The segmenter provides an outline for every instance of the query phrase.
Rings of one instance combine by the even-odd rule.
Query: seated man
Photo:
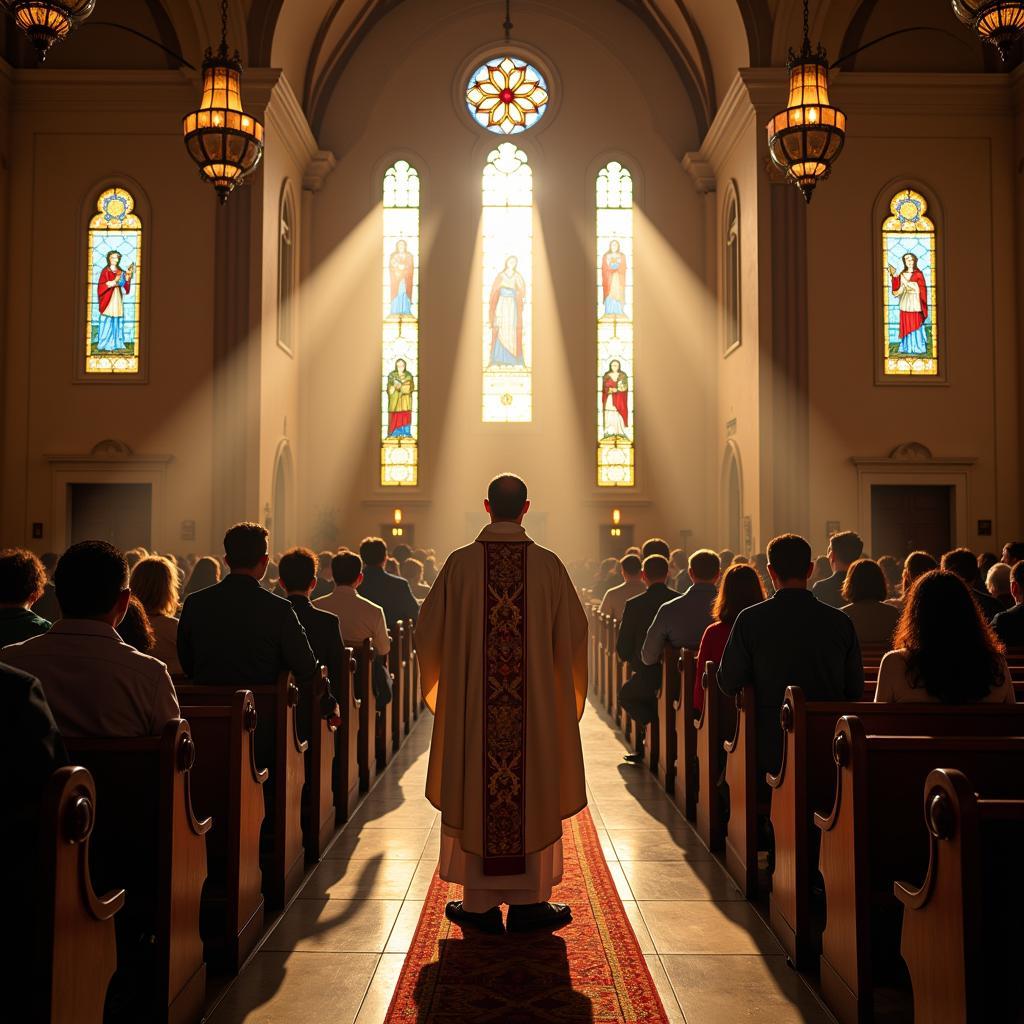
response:
[[[31,610],[31,606],[40,599],[46,585],[46,574],[42,563],[32,552],[22,549],[8,549],[0,552],[0,647],[19,642],[47,632],[52,623]]]
[[[990,623],[1000,612],[1004,611],[1004,607],[999,601],[986,591],[980,577],[977,558],[969,548],[958,548],[942,555],[941,568],[958,576],[966,583],[985,620]]]
[[[599,609],[599,613],[613,616],[615,620],[621,622],[626,603],[632,598],[644,593],[646,587],[642,578],[642,561],[637,555],[627,555],[618,562],[623,582],[606,590]]]
[[[61,734],[72,737],[123,737],[160,735],[166,722],[180,715],[175,689],[165,665],[123,643],[115,630],[126,613],[130,598],[128,563],[117,549],[103,541],[86,541],[71,546],[59,560],[54,581],[62,617],[48,632],[4,649],[1,660],[38,678]]]
[[[1011,568],[1011,594],[1015,602],[1015,606],[996,615],[991,623],[1000,641],[1008,647],[1024,647],[1024,560],[1020,560]]]
[[[690,585],[684,593],[662,605],[658,610],[645,638],[641,653],[643,664],[653,666],[659,663],[666,646],[677,648],[685,647],[697,652],[705,630],[712,622],[711,610],[716,597],[721,562],[716,552],[705,549],[694,552],[689,558],[687,567]]]
[[[827,557],[833,571],[832,575],[815,583],[813,587],[814,596],[823,602],[837,609],[847,603],[842,592],[849,566],[859,559],[863,552],[863,542],[860,536],[852,530],[835,534],[830,538]]]
[[[642,578],[646,586],[645,592],[627,601],[622,618],[616,648],[619,658],[628,664],[633,674],[619,693],[621,706],[637,724],[641,734],[639,742],[642,749],[644,727],[656,718],[656,696],[661,682],[661,673],[659,667],[643,665],[642,650],[649,628],[661,606],[678,595],[666,585],[669,566],[667,555],[656,554],[646,557],[642,564]],[[639,764],[643,759],[642,750],[626,756],[626,761]]]
[[[416,622],[419,612],[419,606],[406,580],[385,570],[388,554],[386,543],[380,538],[371,537],[365,539],[360,546],[359,554],[363,564],[363,577],[358,589],[360,595],[383,609],[388,629],[393,629],[399,620]]]
[[[292,672],[301,691],[308,691],[318,674],[318,663],[291,604],[285,598],[274,595],[259,586],[269,564],[268,531],[259,524],[243,523],[230,527],[224,538],[225,557],[230,571],[219,583],[188,595],[179,620],[177,643],[179,659],[187,677],[196,684],[249,686],[273,684],[282,672]]]
[[[348,644],[356,648],[360,647],[366,639],[372,639],[377,655],[387,655],[390,650],[390,641],[383,609],[360,595],[356,590],[363,578],[363,568],[361,558],[352,552],[344,551],[332,558],[332,570],[335,586],[333,593],[316,601],[315,607],[333,614],[338,618],[342,632]]]
[[[802,537],[790,534],[774,538],[768,546],[768,570],[776,591],[772,598],[742,610],[735,621],[719,667],[719,687],[731,697],[748,685],[755,689],[759,789],[764,790],[764,773],[778,771],[781,751],[779,712],[788,685],[800,686],[809,701],[857,701],[864,695],[864,676],[859,643],[851,619],[807,591],[807,582],[814,568],[810,546]]]
[[[332,686],[340,682],[345,672],[346,659],[340,626],[337,616],[327,611],[316,608],[311,604],[311,596],[317,585],[317,556],[309,549],[298,547],[285,552],[279,563],[280,583],[286,594],[320,664],[328,669],[328,689],[321,699],[321,713],[326,717],[336,717],[339,713]],[[300,700],[298,719],[301,738],[308,739],[309,719],[308,691],[304,691]]]

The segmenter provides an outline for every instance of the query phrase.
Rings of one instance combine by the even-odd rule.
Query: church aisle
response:
[[[304,886],[293,904],[208,1019],[213,1024],[379,1024],[383,1021],[436,866],[440,818],[423,796],[431,723],[428,715],[414,730],[407,743]],[[756,1017],[781,1024],[830,1021],[800,978],[786,966],[780,946],[649,774],[620,761],[626,748],[607,722],[590,705],[581,724],[592,815],[614,879],[671,1021],[706,1024]]]

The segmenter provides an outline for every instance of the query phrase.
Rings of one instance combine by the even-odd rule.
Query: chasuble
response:
[[[454,863],[456,880],[470,885],[484,876],[495,880],[497,890],[508,891],[512,877],[537,874],[537,855],[545,854],[540,873],[560,875],[560,859],[550,849],[561,842],[562,822],[586,806],[584,767],[578,724],[584,708],[587,688],[587,618],[568,574],[555,554],[533,543],[520,525],[503,521],[486,527],[474,543],[451,554],[422,605],[415,635],[423,696],[434,717],[426,790],[427,799],[442,812],[442,869]]]

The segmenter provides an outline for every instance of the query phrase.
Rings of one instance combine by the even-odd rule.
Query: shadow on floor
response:
[[[468,933],[464,939],[444,939],[439,942],[438,959],[421,967],[412,998],[416,1008],[416,1024],[496,1022],[503,1024],[536,1024],[543,1021],[558,1021],[562,1024],[591,1024],[595,1019],[593,1003],[582,992],[573,990],[565,941],[557,935],[540,933],[497,936]],[[578,978],[577,985],[585,984],[585,979]]]

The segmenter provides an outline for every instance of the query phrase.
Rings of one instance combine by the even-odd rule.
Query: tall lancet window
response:
[[[103,191],[97,199],[96,212],[89,222],[86,258],[86,303],[85,372],[91,379],[106,375],[138,374],[140,369],[140,291],[142,268],[142,223],[135,211],[135,199],[125,188],[113,187]]]
[[[419,358],[418,341],[420,236],[419,225],[420,185],[417,170],[404,160],[399,160],[386,171],[383,184],[383,300],[381,423],[381,482],[383,486],[415,486],[418,482],[418,428]]]
[[[923,195],[907,187],[895,194],[890,201],[890,215],[883,221],[882,232],[884,359],[885,376],[920,377],[936,376],[939,372],[938,357],[939,336],[936,301],[936,232],[934,222],[927,216],[928,204]]]
[[[725,220],[724,283],[725,326],[726,330],[725,345],[726,352],[739,345],[742,339],[741,317],[740,260],[740,232],[738,202],[735,190],[730,188],[727,200]]]
[[[277,320],[278,336],[278,344],[291,355],[294,350],[294,307],[293,302],[296,280],[295,216],[290,191],[286,188],[281,197],[279,231],[278,298]]]
[[[613,160],[598,172],[596,185],[597,413],[597,484],[603,487],[632,487],[635,482],[634,457],[634,301],[633,286],[634,264],[633,182],[629,170]]]
[[[526,155],[512,143],[503,143],[489,154],[482,178],[482,289],[483,365],[482,420],[486,422],[529,422],[532,418],[532,223],[533,216],[532,173]]]

